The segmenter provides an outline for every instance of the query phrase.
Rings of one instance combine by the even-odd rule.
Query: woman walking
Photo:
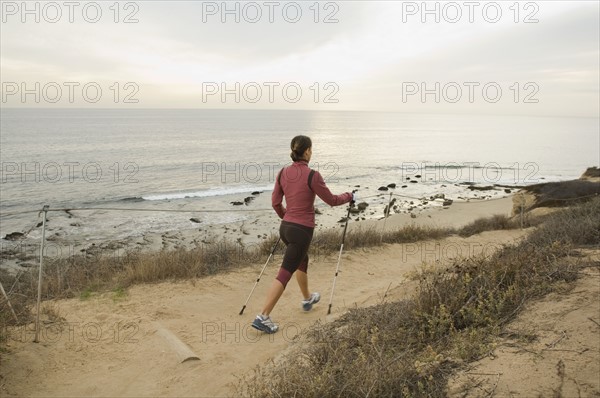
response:
[[[291,142],[291,156],[293,164],[282,169],[277,177],[272,195],[272,206],[282,221],[280,227],[280,238],[286,245],[286,249],[281,267],[269,290],[262,312],[255,319],[252,326],[261,331],[268,333],[275,333],[279,327],[270,319],[270,314],[281,296],[293,274],[296,272],[296,278],[303,296],[302,307],[305,311],[309,311],[320,299],[320,293],[309,293],[307,272],[308,264],[308,250],[312,239],[315,222],[314,200],[316,195],[330,206],[338,206],[355,200],[354,194],[349,192],[334,196],[327,187],[320,173],[310,169],[308,165],[312,154],[312,143],[309,137],[301,135],[293,138]],[[284,195],[286,200],[286,208],[282,203]]]

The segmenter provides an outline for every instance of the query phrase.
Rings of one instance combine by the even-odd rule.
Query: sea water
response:
[[[597,118],[574,118],[474,115],[447,115],[361,112],[157,109],[1,109],[1,151],[0,234],[28,230],[41,220],[35,212],[47,204],[52,208],[80,208],[101,207],[154,210],[158,209],[205,210],[191,213],[83,211],[64,233],[110,239],[197,227],[189,218],[193,215],[209,225],[255,218],[262,209],[270,213],[269,197],[277,172],[289,162],[289,145],[292,137],[301,134],[311,136],[313,143],[312,167],[319,170],[334,194],[357,189],[366,202],[377,201],[378,188],[393,183],[398,184],[394,192],[407,196],[406,200],[444,193],[447,198],[458,200],[486,194],[467,191],[468,184],[514,186],[578,178],[586,168],[599,164],[599,123]],[[231,201],[242,201],[256,191],[262,192],[260,199],[241,206],[232,206]]]

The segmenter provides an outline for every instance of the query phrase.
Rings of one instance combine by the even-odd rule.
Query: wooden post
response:
[[[525,198],[522,192],[521,193],[521,202],[520,221],[520,225],[521,231],[524,227],[524,212],[525,202]]]

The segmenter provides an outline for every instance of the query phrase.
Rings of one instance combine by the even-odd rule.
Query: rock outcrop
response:
[[[523,188],[513,196],[513,215],[520,214],[522,208],[526,211],[542,207],[558,207],[567,206],[576,202],[585,201],[600,195],[600,177],[595,176],[600,172],[597,168],[593,167],[587,169],[580,179],[560,182],[554,182],[531,185]]]

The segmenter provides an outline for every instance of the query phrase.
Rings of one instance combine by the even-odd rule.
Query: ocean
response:
[[[586,168],[599,165],[599,120],[595,118],[573,118],[475,115],[443,115],[361,112],[243,110],[75,109],[1,109],[1,146],[0,233],[2,237],[14,231],[26,231],[40,221],[36,213],[16,213],[39,210],[45,205],[55,208],[107,207],[142,209],[217,210],[190,213],[78,211],[79,222],[63,222],[62,235],[111,239],[198,227],[189,217],[195,216],[206,225],[227,223],[255,218],[261,211],[270,212],[270,194],[276,173],[289,162],[289,142],[297,134],[309,135],[314,140],[311,167],[320,170],[334,194],[359,188],[358,194],[368,202],[382,202],[377,188],[392,183],[397,183],[396,193],[416,198],[441,193],[454,200],[486,196],[479,191],[469,191],[466,184],[514,186],[578,178]],[[242,201],[256,191],[263,193],[246,205],[232,206],[232,201]],[[493,195],[501,195],[504,191],[499,189]]]

